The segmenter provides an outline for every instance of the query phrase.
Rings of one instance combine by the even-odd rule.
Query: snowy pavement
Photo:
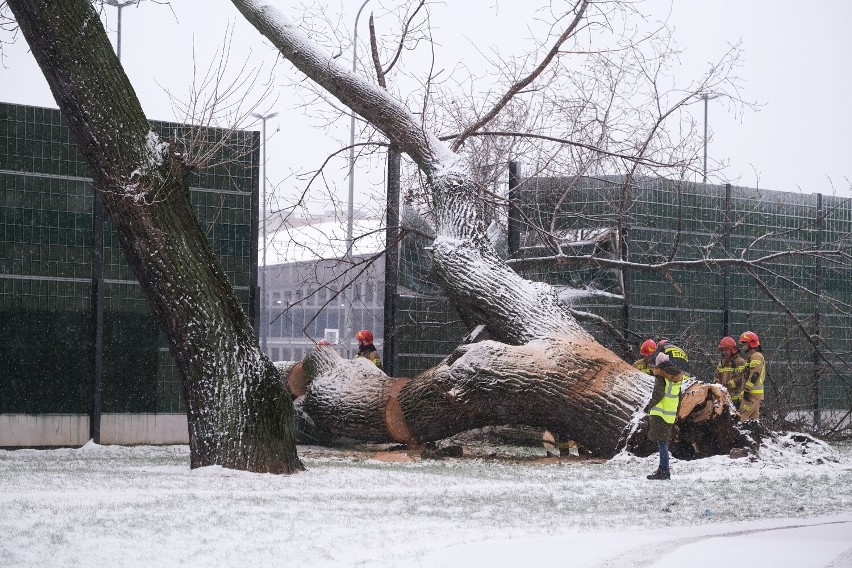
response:
[[[190,470],[188,447],[119,447],[90,445],[81,449],[0,451],[0,566],[225,566],[290,565],[302,568],[325,567],[586,567],[595,568],[747,566],[751,568],[852,568],[852,446],[802,448],[780,442],[754,461],[717,457],[689,462],[674,460],[671,482],[648,481],[645,476],[656,467],[655,458],[619,457],[603,463],[579,459],[543,460],[472,457],[406,462],[378,462],[374,454],[303,446],[298,449],[308,471],[290,476],[248,473],[212,467]]]
[[[463,566],[467,568],[515,568],[521,566],[544,568],[574,566],[587,568],[622,567],[683,568],[717,568],[721,565],[729,565],[726,559],[738,566],[777,568],[852,568],[852,514],[843,516],[818,519],[792,519],[726,524],[709,527],[656,530],[588,533],[538,538],[485,541],[442,549],[413,560],[405,566],[419,567],[446,568]]]

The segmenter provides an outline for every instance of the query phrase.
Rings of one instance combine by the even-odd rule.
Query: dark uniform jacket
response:
[[[358,351],[356,357],[363,357],[368,359],[374,363],[379,369],[382,369],[382,364],[379,356],[376,349],[372,343],[366,345],[360,346]]]

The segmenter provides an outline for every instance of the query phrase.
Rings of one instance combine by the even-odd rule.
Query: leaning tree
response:
[[[8,0],[8,4],[44,75],[90,169],[95,186],[115,227],[125,256],[132,267],[177,362],[187,407],[192,467],[214,465],[259,472],[285,473],[301,470],[291,429],[293,412],[290,396],[280,388],[277,371],[259,349],[257,338],[222,267],[215,255],[189,201],[189,176],[197,165],[185,159],[176,140],[162,140],[152,131],[134,91],[110,43],[96,11],[88,0]]]
[[[312,42],[295,25],[273,7],[262,1],[232,0],[239,10],[298,70],[371,124],[412,159],[424,176],[430,193],[436,236],[431,248],[434,274],[468,327],[485,325],[492,340],[460,346],[439,365],[414,378],[389,378],[362,360],[344,361],[330,348],[319,348],[285,374],[292,392],[317,425],[339,435],[417,443],[444,438],[467,429],[496,424],[522,424],[540,426],[571,437],[599,455],[610,456],[627,444],[638,448],[635,432],[652,387],[651,377],[638,371],[600,344],[574,319],[551,286],[523,279],[496,254],[486,234],[477,206],[478,190],[474,177],[457,151],[464,140],[489,122],[511,98],[511,93],[450,145],[440,140],[388,92],[344,68]],[[695,391],[695,415],[728,431],[733,423],[724,394],[714,388],[702,387]],[[515,94],[530,85],[567,40],[583,28],[589,2],[582,0],[574,7],[567,27],[537,69],[513,86]]]

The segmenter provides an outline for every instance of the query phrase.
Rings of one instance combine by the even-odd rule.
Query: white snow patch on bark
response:
[[[158,169],[163,163],[168,150],[168,143],[161,140],[159,136],[153,131],[149,130],[146,136],[141,162],[137,168],[131,172],[128,183],[124,184],[124,192],[138,202],[143,201],[151,187],[150,178],[159,178],[159,173]]]

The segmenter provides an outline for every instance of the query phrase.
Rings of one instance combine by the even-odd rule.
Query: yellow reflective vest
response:
[[[668,424],[672,424],[676,421],[681,389],[682,381],[674,381],[664,378],[665,384],[665,390],[662,398],[655,406],[651,408],[649,414],[652,416],[658,416]]]

